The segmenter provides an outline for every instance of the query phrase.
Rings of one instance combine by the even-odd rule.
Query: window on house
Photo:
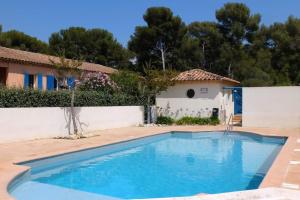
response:
[[[7,69],[3,67],[0,67],[0,86],[3,85],[7,84],[6,83],[7,71]]]
[[[189,98],[193,98],[195,96],[195,92],[194,89],[188,89],[186,93],[187,97]]]
[[[208,88],[201,88],[200,91],[200,93],[208,93]]]
[[[54,76],[54,83],[53,81],[54,86],[54,90],[57,90],[58,89],[58,85],[57,80]]]
[[[30,88],[34,88],[35,80],[35,76],[31,74],[29,74],[28,77],[28,87]]]

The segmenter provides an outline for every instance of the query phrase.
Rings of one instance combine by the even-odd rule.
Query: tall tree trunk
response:
[[[147,98],[147,124],[150,124],[151,122],[150,117],[151,119],[151,114],[150,101],[151,99],[149,95]]]
[[[70,107],[71,111],[71,115],[73,124],[74,132],[75,135],[78,135],[78,130],[76,122],[75,110],[74,106],[75,94],[75,89],[72,89],[71,98],[71,109]]]
[[[165,71],[165,58],[164,51],[165,50],[161,49],[161,54],[163,67],[163,71]]]
[[[205,42],[203,42],[202,45],[203,61],[202,65],[204,66],[202,66],[205,70],[206,68],[206,64],[205,51]]]
[[[232,71],[231,68],[231,62],[230,62],[228,67],[228,71],[227,74],[228,72],[228,77],[231,78],[233,78],[232,72],[230,71]]]

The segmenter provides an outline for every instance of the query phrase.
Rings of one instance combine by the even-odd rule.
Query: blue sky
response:
[[[210,21],[215,20],[215,11],[227,2],[243,2],[251,9],[252,13],[260,13],[262,16],[262,23],[268,25],[276,21],[284,22],[290,14],[300,18],[300,0],[243,0],[238,1],[218,0],[80,0],[1,0],[0,13],[0,22],[3,26],[4,31],[15,29],[19,30],[47,42],[49,37],[52,33],[71,26],[80,26],[88,28],[101,28],[106,29],[114,34],[115,38],[121,43],[126,46],[130,36],[134,31],[135,26],[144,24],[142,17],[147,8],[153,6],[166,6],[171,8],[175,15],[180,15],[184,22],[189,23],[195,21]]]

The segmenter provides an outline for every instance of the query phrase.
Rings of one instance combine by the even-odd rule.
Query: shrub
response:
[[[210,125],[216,125],[220,124],[220,120],[216,117],[211,117],[210,120]]]
[[[87,72],[89,73],[85,73],[82,75],[82,79],[78,84],[78,86],[79,90],[86,91],[98,91],[102,92],[113,93],[116,89],[117,91],[117,86],[115,82],[111,80],[109,76],[107,74],[99,72],[98,73],[94,72]]]
[[[124,93],[134,96],[142,96],[140,86],[141,77],[136,73],[131,71],[120,70],[110,75],[111,80],[117,85],[118,89]]]
[[[171,125],[174,123],[174,119],[170,118],[172,117],[164,116],[158,116],[157,119],[156,123],[158,124],[162,124]]]
[[[14,89],[0,88],[0,107],[69,107],[71,99],[71,91],[48,91],[30,90]],[[144,105],[143,99],[121,93],[109,94],[105,92],[93,91],[75,91],[75,106],[114,106],[137,105]]]
[[[219,124],[219,119],[214,117],[208,118],[192,117],[186,116],[176,121],[177,126],[178,125],[215,125]]]

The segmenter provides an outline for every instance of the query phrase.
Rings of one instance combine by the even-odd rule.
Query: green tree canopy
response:
[[[146,26],[137,26],[135,31],[130,40],[128,45],[129,49],[136,54],[137,61],[134,68],[141,72],[145,63],[150,62],[155,69],[162,69],[162,61],[160,52],[157,49],[157,42],[163,42],[166,51],[165,56],[167,68],[181,71],[193,68],[199,68],[236,79],[240,81],[242,85],[249,86],[291,85],[300,85],[300,75],[299,59],[300,55],[300,26],[299,19],[291,16],[285,23],[275,23],[270,26],[260,25],[261,15],[252,12],[245,4],[239,3],[227,3],[216,11],[216,22],[202,22],[196,21],[186,26],[179,16],[175,16],[169,8],[161,7],[153,7],[148,9],[144,15]]]
[[[141,78],[139,74],[135,72],[127,70],[120,70],[110,75],[111,79],[116,83],[119,88],[120,92],[122,92],[131,95],[135,97],[139,97],[141,96],[141,92],[139,88],[139,86]]]
[[[274,69],[278,74],[278,79],[275,84],[284,85],[288,85],[292,83],[295,84],[300,84],[297,79],[297,77],[300,71],[300,19],[290,16],[286,23],[276,23],[271,26],[269,32],[270,37],[269,40],[272,45],[269,47],[272,53],[272,65]]]
[[[59,32],[53,33],[49,39],[49,42],[51,53],[55,55],[59,55],[64,54],[67,58],[80,59],[84,60],[88,62],[96,63],[101,64],[108,66],[117,68],[127,66],[129,61],[129,52],[119,43],[117,41],[110,32],[102,29],[87,29],[80,27],[69,27],[71,28],[60,30]]]
[[[22,32],[16,31],[17,30],[12,30],[5,32],[1,32],[1,30],[0,31],[0,45],[5,47],[23,50],[28,51],[36,52],[41,53],[48,53],[48,47],[47,43],[41,41],[34,37],[28,35]],[[2,29],[2,27],[0,28],[1,29]]]
[[[190,50],[192,51],[187,54],[194,55],[197,51],[199,55],[193,56],[195,62],[191,66],[192,69],[198,66],[206,70],[214,72],[219,72],[219,69],[217,67],[217,61],[220,54],[220,44],[222,44],[224,40],[223,36],[219,30],[217,24],[213,22],[192,22],[188,27],[188,37],[192,40],[194,45],[197,44],[197,48]]]
[[[233,45],[239,45],[245,40],[251,42],[256,32],[259,28],[260,19],[260,15],[258,14],[251,15],[250,10],[245,4],[241,3],[226,3],[224,6],[216,11],[216,17],[218,21],[218,26],[224,37]]]
[[[246,50],[246,46],[251,44],[259,28],[260,18],[260,14],[251,14],[250,10],[245,4],[239,3],[226,3],[224,6],[216,11],[217,25],[219,31],[223,37],[223,42],[219,43],[219,52],[220,50],[219,58],[217,62],[218,68],[223,75],[227,70],[227,75],[240,80],[245,76],[244,71],[246,71],[242,69],[243,65],[247,66],[252,64],[247,54]]]
[[[0,25],[0,45],[12,48],[44,53],[50,52],[55,55],[64,55],[68,58],[88,61],[118,68],[124,68],[134,71],[146,76],[149,70],[162,70],[164,65],[167,70],[183,71],[193,68],[200,68],[218,74],[240,80],[242,85],[249,86],[292,85],[300,85],[300,19],[292,16],[288,18],[286,22],[275,23],[268,26],[260,24],[261,14],[253,13],[244,3],[227,3],[215,12],[216,21],[196,21],[186,25],[179,16],[174,15],[171,9],[164,7],[149,7],[143,16],[146,26],[137,26],[128,43],[128,49],[122,47],[116,40],[110,32],[102,29],[87,29],[80,27],[71,27],[52,34],[49,40],[50,50],[47,44],[35,38],[15,30],[1,33]],[[133,78],[130,73],[122,73],[117,80],[122,81]],[[151,69],[144,68],[147,63],[151,63]],[[124,79],[119,78],[124,75]]]
[[[137,26],[134,33],[131,38],[128,44],[129,49],[136,54],[138,70],[143,72],[143,64],[150,62],[158,69],[162,69],[162,65],[161,56],[160,52],[157,47],[159,44],[163,45],[165,52],[165,60],[167,68],[180,69],[181,66],[179,64],[178,59],[180,55],[179,52],[182,40],[186,32],[186,28],[184,24],[179,16],[174,16],[172,12],[169,8],[161,7],[151,7],[153,8],[148,8],[146,12],[143,17],[147,25],[145,26]]]

